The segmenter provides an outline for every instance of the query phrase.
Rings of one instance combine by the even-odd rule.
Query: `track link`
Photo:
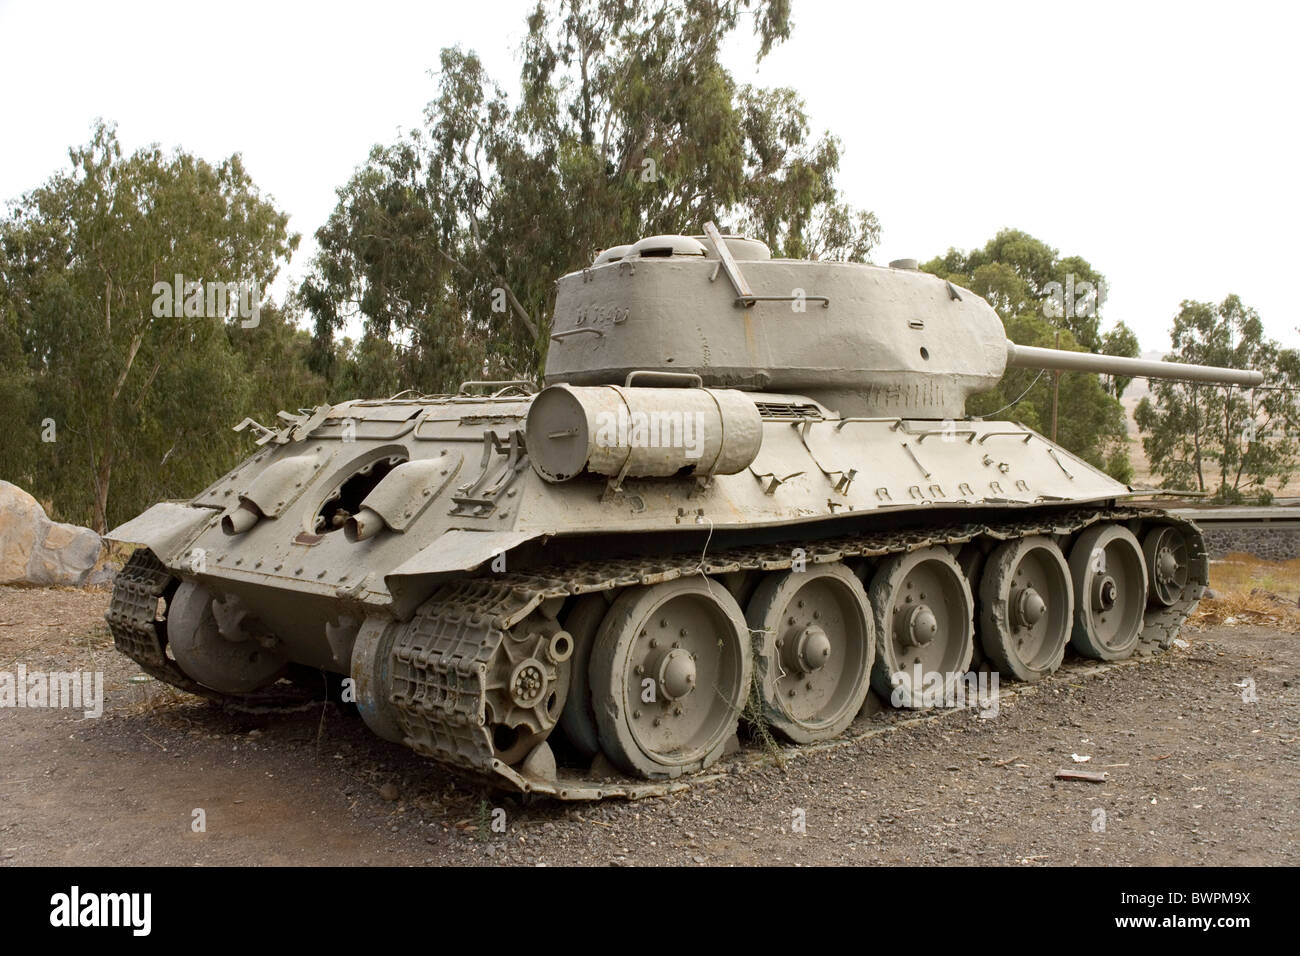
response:
[[[582,562],[544,572],[530,571],[463,579],[441,586],[408,621],[395,627],[391,650],[392,681],[390,699],[412,750],[486,779],[492,785],[571,800],[658,796],[689,789],[692,777],[661,781],[596,779],[562,768],[554,781],[525,774],[497,758],[489,725],[486,686],[490,666],[508,631],[548,600],[664,582],[695,573],[708,577],[740,571],[783,571],[802,560],[810,564],[889,556],[931,546],[962,545],[982,538],[999,542],[1030,535],[1071,535],[1100,522],[1167,524],[1183,528],[1190,545],[1190,577],[1182,599],[1172,607],[1148,608],[1137,654],[1149,655],[1168,647],[1208,585],[1208,559],[1200,530],[1186,519],[1155,509],[1062,510],[1011,521],[954,524],[934,529],[871,532],[805,543],[800,556],[791,545],[734,548],[706,555]],[[237,710],[270,711],[302,704],[301,693],[290,697],[275,689],[237,698],[212,691],[185,676],[166,654],[165,622],[157,620],[157,606],[178,580],[147,550],[140,549],[120,572],[107,617],[117,647],[154,678]]]
[[[711,576],[746,570],[787,571],[797,559],[789,545],[740,548],[705,555],[702,559],[683,557],[579,563],[545,573],[525,572],[456,581],[439,589],[395,636],[392,653],[393,687],[392,698],[411,747],[422,754],[491,777],[497,785],[574,800],[660,795],[688,788],[690,777],[667,781],[603,781],[561,771],[555,782],[528,777],[496,758],[486,717],[484,680],[491,658],[507,632],[544,601],[638,585],[650,585],[692,574]],[[851,559],[882,557],[937,545],[960,545],[982,538],[1000,541],[1031,535],[1071,535],[1100,522],[1137,522],[1180,526],[1191,543],[1190,578],[1182,600],[1172,607],[1147,610],[1138,653],[1151,654],[1168,647],[1208,584],[1208,560],[1201,534],[1191,522],[1154,509],[1085,510],[1079,509],[1008,522],[960,524],[938,529],[868,533],[807,543],[802,559],[812,565]]]

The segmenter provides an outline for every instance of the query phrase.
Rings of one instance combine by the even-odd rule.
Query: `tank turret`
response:
[[[1118,358],[1013,345],[1007,341],[999,315],[977,294],[915,268],[914,260],[901,260],[885,267],[854,263],[773,259],[764,243],[733,236],[722,237],[710,223],[704,236],[657,236],[605,251],[587,268],[560,278],[545,382],[581,385],[622,384],[630,373],[641,370],[692,374],[706,386],[805,394],[844,416],[952,419],[964,417],[966,399],[995,385],[1009,366],[1049,368],[1248,385],[1263,381],[1259,373]]]

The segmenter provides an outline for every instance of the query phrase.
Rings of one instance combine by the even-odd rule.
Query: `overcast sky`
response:
[[[829,128],[844,141],[840,183],[850,203],[876,211],[884,228],[877,263],[981,245],[1003,226],[1022,228],[1068,254],[1083,255],[1110,279],[1107,324],[1122,319],[1136,329],[1145,350],[1167,348],[1170,321],[1184,297],[1218,301],[1232,291],[1259,310],[1271,335],[1294,347],[1300,339],[1294,277],[1300,210],[1296,147],[1300,12],[1290,3],[890,3],[793,0],[793,38],[755,69],[748,34],[728,46],[727,59],[740,81],[798,89],[818,130]],[[86,141],[96,116],[115,121],[127,150],[153,142],[188,150],[214,161],[239,150],[257,184],[287,211],[305,243],[289,269],[290,281],[306,269],[312,233],[333,209],[336,190],[376,144],[419,122],[433,89],[429,75],[441,47],[456,44],[477,51],[506,90],[516,89],[523,17],[533,0],[340,4],[316,3],[69,3],[0,1],[0,130],[0,198],[13,199],[67,164],[67,147]]]

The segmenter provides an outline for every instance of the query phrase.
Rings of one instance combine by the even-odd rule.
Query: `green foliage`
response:
[[[1256,310],[1246,307],[1236,295],[1229,295],[1220,305],[1184,300],[1171,331],[1173,351],[1169,359],[1186,363],[1257,369],[1266,373],[1265,389],[1244,389],[1166,381],[1152,381],[1152,398],[1144,398],[1135,412],[1144,447],[1154,471],[1163,479],[1163,487],[1211,492],[1216,501],[1235,504],[1249,497],[1271,502],[1268,481],[1282,488],[1295,470],[1300,450],[1300,353],[1266,337]]]
[[[0,392],[11,412],[11,425],[0,439],[0,458],[6,474],[49,503],[62,519],[88,523],[101,532],[161,498],[188,494],[231,465],[246,442],[229,428],[268,394],[288,399],[314,389],[301,372],[282,373],[275,363],[309,345],[274,308],[263,308],[260,326],[248,329],[236,309],[214,318],[158,316],[156,283],[171,284],[178,273],[187,281],[269,284],[298,241],[287,229],[287,217],[259,195],[237,154],[215,166],[183,152],[164,154],[156,145],[124,158],[112,127],[99,123],[87,145],[70,150],[71,166],[13,204],[0,228],[0,351],[5,359]]]
[[[1076,256],[1062,257],[1046,243],[1018,230],[1002,230],[981,249],[964,252],[952,249],[920,267],[984,296],[1001,316],[1008,338],[1018,344],[1133,357],[1139,353],[1137,337],[1123,322],[1103,335],[1100,331],[1100,311],[1105,301],[1105,278],[1086,260]],[[1083,373],[1060,374],[1056,439],[1061,445],[1126,484],[1134,478],[1127,453],[1125,415],[1118,398],[1129,381]],[[1005,417],[1049,435],[1052,427],[1053,373],[1010,367],[995,389],[973,397],[966,405],[969,415]]]
[[[1005,320],[1008,316],[1037,313],[1051,319],[1055,325],[1067,331],[1088,351],[1100,351],[1100,311],[1105,302],[1105,279],[1088,261],[1076,256],[1060,257],[1056,249],[1020,230],[1003,229],[983,247],[966,253],[953,249],[921,266],[924,270],[962,283],[988,300]]]
[[[1136,357],[1140,355],[1140,345],[1136,335],[1125,323],[1120,322],[1102,336],[1100,350],[1101,354],[1123,357]],[[1102,380],[1108,393],[1117,399],[1121,398],[1133,378],[1103,375]]]
[[[561,0],[537,6],[527,19],[519,93],[512,100],[489,78],[475,54],[444,48],[424,125],[390,146],[375,146],[365,166],[340,190],[337,209],[317,234],[321,251],[299,293],[315,327],[314,369],[328,376],[335,397],[387,393],[410,387],[447,391],[463,379],[531,377],[543,366],[555,278],[589,263],[597,250],[652,234],[695,233],[710,218],[765,240],[778,255],[864,259],[879,236],[875,216],[846,207],[834,185],[840,146],[832,136],[812,141],[802,100],[791,90],[763,90],[738,85],[720,62],[720,45],[752,11],[760,58],[790,33],[788,0]],[[337,346],[334,338],[352,317],[362,320],[362,340]]]
[[[0,476],[28,488],[36,471],[38,441],[32,440],[32,432],[19,441],[21,427],[39,426],[34,374],[27,364],[23,349],[23,337],[16,308],[5,288],[0,285],[0,407],[5,408],[9,426],[0,435]],[[4,271],[0,269],[0,282],[8,283]]]

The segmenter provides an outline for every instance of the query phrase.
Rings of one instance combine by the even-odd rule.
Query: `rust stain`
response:
[[[745,309],[743,317],[745,338],[747,353],[751,360],[755,360],[756,354],[756,345],[751,310]]]

